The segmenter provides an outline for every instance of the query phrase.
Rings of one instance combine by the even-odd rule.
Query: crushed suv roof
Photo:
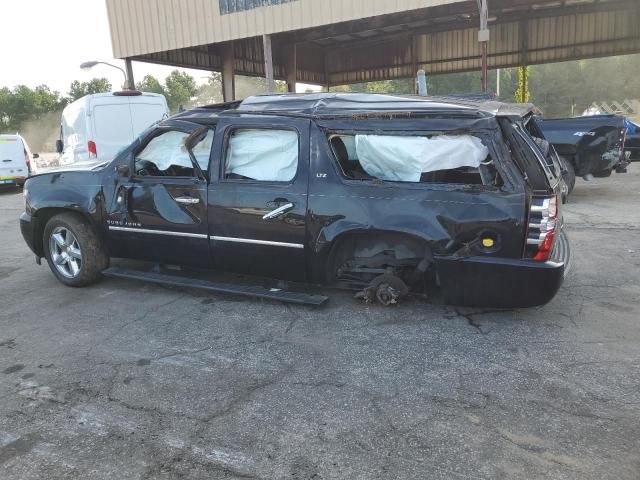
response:
[[[189,112],[185,112],[179,117],[220,115],[222,112],[301,115],[313,117],[360,115],[368,113],[452,113],[479,117],[498,116],[524,116],[537,110],[532,104],[509,104],[481,98],[448,97],[397,95],[358,93],[314,93],[312,94],[300,94],[260,95],[249,97],[242,101],[213,105],[197,108]]]

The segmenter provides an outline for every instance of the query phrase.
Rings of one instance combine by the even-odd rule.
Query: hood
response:
[[[77,162],[72,164],[60,166],[47,169],[43,169],[38,174],[44,174],[65,172],[82,171],[97,171],[102,169],[109,165],[112,161],[94,161],[92,162],[89,161],[85,162]]]

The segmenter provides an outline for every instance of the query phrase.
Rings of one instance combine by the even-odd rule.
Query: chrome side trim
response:
[[[240,238],[213,236],[210,237],[204,234],[196,234],[158,230],[154,230],[137,228],[113,226],[109,226],[109,230],[127,232],[163,235],[192,238],[209,239],[217,241],[253,244],[260,245],[275,246],[301,249],[305,248],[303,244],[289,243]]]
[[[109,226],[109,230],[126,232],[130,232],[162,235],[191,238],[208,239],[208,235],[204,234],[194,234],[190,233],[176,232],[157,230],[144,229],[140,228],[134,228],[113,226]]]
[[[280,242],[268,241],[251,239],[241,238],[226,237],[216,236],[210,236],[211,240],[218,241],[236,243],[243,243],[260,245],[273,246],[285,247],[290,248],[303,249],[305,245],[301,244]]]

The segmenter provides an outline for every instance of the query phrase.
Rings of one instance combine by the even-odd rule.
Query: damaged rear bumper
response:
[[[561,286],[570,266],[571,256],[568,239],[562,231],[557,240],[551,260],[546,262],[488,257],[470,257],[464,258],[438,257],[434,259],[445,302],[452,305],[462,306],[508,308],[522,308],[544,305],[553,299]]]

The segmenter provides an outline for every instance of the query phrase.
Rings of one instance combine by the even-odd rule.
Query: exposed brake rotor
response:
[[[367,303],[372,303],[376,301],[385,306],[397,304],[399,299],[409,294],[409,289],[405,283],[397,276],[390,274],[384,274],[373,279],[369,286],[355,295],[355,298],[362,299]]]

